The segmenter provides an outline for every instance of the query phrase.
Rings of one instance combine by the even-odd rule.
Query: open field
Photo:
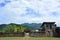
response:
[[[0,37],[0,40],[60,40],[60,38],[52,37]]]

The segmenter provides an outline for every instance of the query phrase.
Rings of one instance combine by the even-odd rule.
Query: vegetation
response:
[[[60,40],[60,38],[50,37],[27,37],[29,38],[23,37],[0,37],[0,40]]]
[[[31,30],[40,29],[41,23],[36,24],[38,23],[29,23],[31,24],[27,23],[21,24],[9,23],[11,24],[1,24],[0,27],[0,32],[24,32],[24,30],[27,31],[27,30]]]
[[[25,29],[26,31],[26,27],[24,27],[18,24],[10,23],[12,24],[4,24],[0,25],[0,32],[24,32]]]
[[[21,24],[21,25],[26,27],[31,30],[33,30],[40,29],[41,23],[23,23],[25,24]]]

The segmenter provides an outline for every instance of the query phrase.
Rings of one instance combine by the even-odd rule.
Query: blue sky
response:
[[[60,26],[60,0],[0,0],[0,24],[2,24],[7,23],[5,24],[12,23],[36,23],[49,22],[56,22],[57,25]]]

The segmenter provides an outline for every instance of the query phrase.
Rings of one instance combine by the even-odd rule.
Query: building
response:
[[[55,22],[42,22],[44,23],[40,26],[42,27],[42,32],[43,30],[46,34],[44,35],[49,36],[53,36],[55,32],[56,26]]]
[[[9,36],[12,37],[13,36],[18,37],[22,36],[23,37],[26,35],[32,37],[45,37],[43,36],[50,37],[60,37],[60,27],[57,27],[55,23],[56,22],[43,22],[41,26],[40,27],[41,29],[34,30],[30,30],[28,29],[23,32],[15,32],[9,33],[11,32],[5,33],[0,33],[0,37],[5,37]]]
[[[56,27],[55,32],[56,32],[55,36],[58,37],[60,37],[60,27]]]
[[[56,22],[43,22],[41,26],[42,30],[41,28],[40,31],[36,32],[32,32],[31,31],[30,36],[36,37],[37,36],[44,36],[53,37],[58,36],[56,37],[60,36],[60,27],[57,27],[55,23]]]

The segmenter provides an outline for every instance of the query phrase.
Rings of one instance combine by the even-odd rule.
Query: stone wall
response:
[[[30,32],[29,35],[31,37],[42,37],[46,36],[46,33],[44,32]]]
[[[55,35],[53,36],[57,37],[60,37],[60,27],[57,27],[55,31]]]
[[[24,37],[25,35],[25,33],[23,32],[11,32],[9,33],[0,33],[0,37]]]

